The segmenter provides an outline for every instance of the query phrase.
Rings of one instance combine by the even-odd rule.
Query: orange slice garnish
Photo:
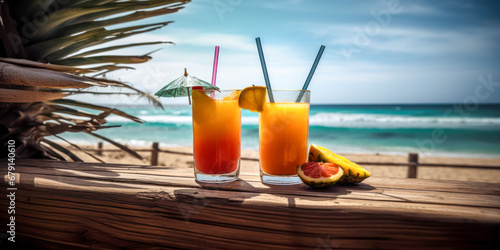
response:
[[[262,112],[266,99],[266,87],[260,86],[252,86],[246,88],[242,90],[239,96],[238,103],[240,108],[249,110],[253,112]]]

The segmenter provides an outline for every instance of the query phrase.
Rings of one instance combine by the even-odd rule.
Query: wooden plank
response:
[[[372,213],[389,213],[393,214],[410,213],[414,216],[433,216],[447,218],[471,219],[487,221],[496,221],[500,219],[500,214],[498,209],[489,210],[488,207],[462,205],[458,206],[451,204],[437,204],[437,201],[444,198],[434,198],[434,202],[427,200],[427,202],[413,202],[409,199],[390,199],[384,196],[374,197],[378,194],[362,193],[356,198],[343,197],[334,193],[333,197],[299,196],[292,194],[272,194],[268,192],[263,193],[255,192],[240,192],[230,189],[211,190],[195,188],[184,188],[154,185],[139,183],[118,182],[111,180],[104,180],[84,179],[71,177],[46,175],[42,176],[21,173],[19,177],[20,182],[18,185],[26,189],[34,188],[38,189],[57,190],[87,191],[106,194],[135,195],[149,193],[157,195],[165,194],[172,197],[184,197],[199,199],[207,198],[223,200],[233,202],[243,202],[251,204],[280,207],[298,207],[308,209],[326,209],[330,208],[357,209]],[[483,196],[490,202],[492,207],[498,207],[498,203],[494,198]],[[283,190],[283,187],[274,187],[278,190]],[[348,195],[354,197],[354,194],[346,193]],[[367,198],[360,200],[359,196]]]
[[[16,231],[20,236],[32,238],[37,244],[49,243],[59,249],[78,248],[112,249],[117,248],[172,248],[195,249],[204,248],[245,249],[268,248],[278,249],[293,248],[307,249],[330,248],[378,248],[391,249],[414,248],[466,248],[471,249],[486,248],[500,245],[497,236],[500,232],[500,185],[469,182],[435,181],[412,179],[369,178],[361,185],[314,191],[304,185],[286,186],[268,186],[261,184],[258,175],[242,175],[239,181],[220,185],[199,184],[194,181],[191,169],[161,168],[106,164],[78,164],[41,161],[38,168],[34,161],[17,161],[16,208],[18,226]],[[8,197],[0,195],[0,208],[8,204]],[[0,219],[6,219],[7,213],[0,213]],[[0,187],[7,187],[5,182],[1,182]]]
[[[416,180],[393,178],[381,178],[373,177],[364,181],[364,183],[355,188],[368,190],[373,189],[374,186],[386,189],[415,190],[448,192],[467,193],[472,193],[492,195],[500,195],[500,184],[472,182],[442,181],[424,180]],[[182,177],[181,179],[174,178],[175,181],[182,182],[186,178],[193,180],[192,169],[174,169],[170,168],[164,169],[121,168],[112,168],[107,169],[103,166],[94,164],[90,166],[83,166],[78,168],[70,167],[63,165],[56,170],[52,167],[48,167],[48,174],[57,176],[61,175],[65,175],[68,171],[72,171],[76,173],[93,173],[97,176],[100,175],[111,178],[122,175],[127,173],[139,176],[144,174],[144,177],[139,178],[139,181],[143,179],[145,180],[152,179],[146,176],[152,176],[154,180],[162,180],[162,177],[168,176],[173,177]],[[258,185],[265,188],[266,186],[261,186],[259,176],[243,174],[240,179],[252,185]],[[33,171],[42,171],[40,167],[35,167]],[[286,186],[285,190],[290,189]],[[26,167],[26,171],[29,171]],[[159,184],[164,185],[164,183]]]
[[[500,183],[471,182],[443,180],[406,179],[404,178],[369,178],[362,182],[364,183],[386,189],[399,188],[399,189],[416,190],[439,191],[446,192],[450,192],[474,194],[481,194],[500,195]]]
[[[500,183],[494,183],[470,182],[443,180],[429,180],[421,179],[415,180],[403,178],[394,178],[372,177],[365,180],[363,183],[373,186],[384,188],[415,190],[423,190],[449,192],[472,193],[494,195],[500,195]],[[37,160],[23,160],[16,162],[20,166],[25,166],[41,168],[76,169],[83,171],[89,170],[109,172],[128,173],[141,174],[159,176],[173,176],[193,178],[193,171],[191,168],[157,167],[134,165],[111,164],[93,163],[67,163],[55,161],[44,161],[37,166]],[[250,182],[260,182],[258,175],[241,174],[240,179]]]
[[[341,186],[325,190],[313,190],[304,184],[285,187],[281,186],[271,187],[258,182],[251,183],[241,180],[228,184],[219,185],[213,184],[203,184],[204,188],[245,192],[264,193],[282,195],[294,195],[320,197],[393,201],[419,203],[442,204],[500,208],[500,201],[497,196],[491,195],[476,195],[472,196],[461,193],[456,193],[414,190],[386,189],[378,189],[372,186],[365,184],[361,184],[357,186]],[[120,182],[166,186],[199,188],[201,185],[195,182],[194,178],[183,178],[167,176],[148,175],[133,173],[125,173],[105,174],[101,171],[82,171],[69,169],[59,170],[59,173],[53,169],[47,169],[19,167],[16,169],[22,173],[20,179],[36,176],[40,177],[44,176],[73,177],[88,180],[94,180],[111,181],[115,183]],[[31,175],[25,175],[26,172]]]
[[[99,240],[111,245],[128,246],[144,243],[185,248],[209,246],[254,248],[259,247],[318,247],[321,238],[326,241],[330,237],[335,243],[345,247],[379,247],[385,244],[399,248],[403,246],[425,246],[427,241],[446,246],[452,238],[455,243],[465,246],[472,246],[483,237],[487,237],[495,231],[495,227],[486,225],[482,229],[491,232],[477,237],[471,230],[478,230],[477,224],[442,222],[409,216],[399,216],[365,213],[357,213],[352,210],[324,209],[304,214],[299,207],[283,207],[278,209],[258,207],[249,207],[246,203],[220,202],[221,194],[211,198],[206,194],[191,201],[188,197],[190,193],[168,195],[160,193],[141,194],[140,199],[121,194],[109,195],[102,202],[104,195],[94,192],[70,192],[66,191],[51,193],[41,190],[32,191],[24,190],[25,194],[20,196],[22,201],[26,193],[32,199],[26,203],[19,201],[19,217],[31,216],[27,228],[20,227],[21,232],[40,232],[39,238],[47,237],[61,243],[68,237],[67,232],[74,232],[80,238],[84,230],[91,231],[86,237],[101,235],[107,236]],[[126,207],[115,204],[131,204],[133,200],[133,204]],[[66,233],[52,235],[53,231]],[[179,207],[179,202],[188,205]],[[467,231],[462,231],[463,226],[467,226]],[[197,190],[208,192],[214,190]],[[326,223],[334,220],[334,224]],[[99,241],[93,237],[91,241]],[[116,237],[122,240],[116,242]]]

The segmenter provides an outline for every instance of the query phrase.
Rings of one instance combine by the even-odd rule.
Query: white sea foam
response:
[[[162,115],[149,115],[145,116],[137,116],[142,120],[149,123],[154,123],[175,124],[188,124],[188,125],[192,123],[192,117],[190,116],[163,115]],[[134,122],[124,117],[112,116],[105,119],[109,122],[122,123]],[[242,124],[249,125],[258,125],[258,117],[242,117]]]
[[[443,128],[450,127],[457,128],[461,127],[494,126],[500,126],[500,118],[486,118],[464,117],[448,117],[442,116],[438,117],[419,117],[413,116],[391,115],[365,114],[328,113],[319,113],[310,116],[310,125],[330,127],[382,128],[388,128],[392,127],[399,128]]]
[[[472,127],[476,128],[487,127],[500,127],[500,118],[458,117],[452,117],[438,116],[434,117],[428,116],[423,117],[396,115],[362,114],[332,113],[318,113],[310,116],[310,126],[336,127],[367,128],[445,128],[449,127],[454,128],[465,128]],[[192,123],[192,116],[180,115],[140,115],[139,118],[149,123],[177,124],[188,125]],[[258,125],[258,116],[242,116],[242,125]],[[117,116],[112,116],[107,118],[108,122],[123,123],[133,122],[128,119]]]
[[[186,116],[166,115],[142,115],[137,117],[144,121],[150,123],[155,123],[176,124],[191,124],[192,120],[191,116]],[[134,122],[126,118],[118,116],[113,116],[106,119],[109,122],[121,123],[125,123]]]

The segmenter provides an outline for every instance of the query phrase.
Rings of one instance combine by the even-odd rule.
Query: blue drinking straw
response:
[[[306,91],[308,87],[314,73],[321,57],[324,51],[325,47],[324,45],[321,45],[320,50],[319,50],[316,58],[311,69],[307,78],[302,89],[304,91],[301,91],[296,101],[296,102],[300,102],[301,98],[302,99],[305,89]]]
[[[262,68],[266,84],[266,86],[268,90],[269,99],[271,103],[274,103],[274,99],[271,90],[272,90],[271,87],[270,83],[266,66],[262,48],[260,37],[256,37],[256,42],[258,50]]]

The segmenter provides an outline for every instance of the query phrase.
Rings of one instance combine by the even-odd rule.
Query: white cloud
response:
[[[201,47],[205,46],[209,47],[213,47],[217,45],[223,47],[227,49],[244,50],[249,51],[255,49],[255,45],[250,42],[252,41],[251,37],[246,36],[229,34],[221,33],[200,33],[196,31],[189,31],[185,30],[171,33],[175,34],[169,37],[178,44],[187,45],[199,46]]]
[[[402,5],[403,9],[403,10],[401,14],[405,14],[426,15],[447,15],[448,13],[442,11],[437,9],[434,5],[430,5],[426,6],[424,3],[420,2],[406,2]]]
[[[394,16],[388,26],[381,29],[377,35],[371,36],[368,44],[360,48],[361,52],[349,63],[344,59],[340,46],[345,44],[354,46],[358,26],[362,30],[367,23],[374,20],[370,14],[370,7],[365,5],[353,10],[357,15],[355,19],[346,18],[309,21],[316,19],[287,20],[287,26],[300,27],[292,34],[280,33],[273,37],[261,37],[272,86],[276,89],[300,89],[308,74],[319,45],[324,43],[327,47],[311,83],[312,97],[313,103],[349,103],[445,101],[452,102],[463,96],[481,72],[476,67],[478,60],[491,51],[495,52],[500,34],[500,30],[485,26],[481,27],[464,27],[460,29],[442,29],[443,25],[427,25],[413,20],[410,25],[400,22],[399,16]],[[120,71],[110,74],[109,78],[120,79],[131,83],[136,87],[153,93],[169,82],[181,76],[186,66],[189,73],[207,81],[211,80],[214,46],[221,46],[217,84],[222,88],[242,88],[253,84],[265,85],[254,38],[249,31],[234,32],[222,30],[204,29],[208,25],[200,25],[200,28],[193,27],[169,26],[159,31],[128,38],[115,44],[121,44],[151,41],[174,41],[177,45],[161,45],[122,50],[118,54],[143,54],[159,47],[164,48],[153,55],[153,60],[145,64],[131,65],[138,68],[134,71]],[[400,15],[408,14],[429,15],[437,14],[439,10],[419,3],[415,4],[404,1],[404,10]],[[188,103],[184,97],[174,99],[161,99],[166,103]],[[375,10],[383,8],[388,1],[376,2]],[[272,8],[276,3],[267,1],[265,8]],[[206,1],[204,8],[212,8]],[[286,6],[289,10],[298,6]],[[360,12],[365,18],[359,18]],[[468,60],[473,56],[475,60]]]
[[[341,48],[361,51],[368,50],[384,52],[419,55],[436,55],[441,56],[453,54],[454,55],[463,55],[496,48],[496,42],[500,36],[500,31],[494,27],[474,27],[450,30],[445,30],[437,28],[433,29],[427,29],[416,27],[392,27],[389,23],[388,27],[381,27],[379,31],[375,33],[371,30],[367,33],[364,25],[356,25],[346,24],[342,25],[336,24],[319,23],[308,25],[319,28],[303,30],[312,34],[316,39],[325,41],[328,46],[335,49],[337,54],[342,55]]]
[[[420,54],[434,55],[438,55],[442,56],[451,54],[460,55],[465,55],[488,49],[493,49],[496,45],[491,38],[496,34],[492,34],[490,29],[480,28],[470,28],[457,31],[430,30],[416,29],[408,29],[390,28],[381,33],[380,39],[375,38],[373,42],[370,43],[369,47],[376,50],[383,51],[404,53],[422,55]]]

